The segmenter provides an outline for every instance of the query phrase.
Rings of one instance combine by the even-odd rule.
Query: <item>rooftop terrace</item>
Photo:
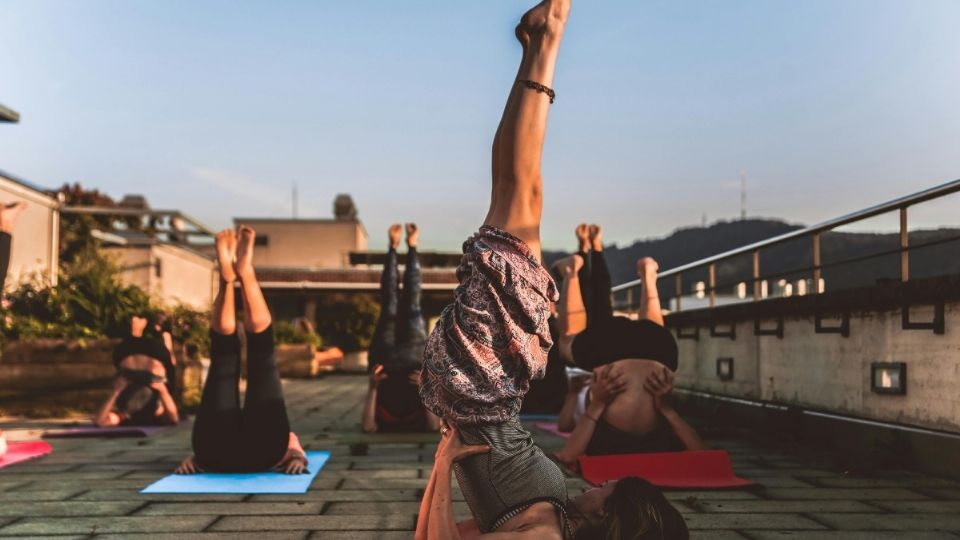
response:
[[[318,380],[287,382],[286,391],[292,425],[309,449],[330,449],[334,454],[305,495],[241,496],[139,495],[140,488],[169,473],[189,450],[189,426],[145,439],[55,440],[53,455],[0,470],[0,537],[79,539],[83,538],[218,539],[411,539],[421,492],[429,476],[434,449],[432,444],[371,445],[367,456],[352,456],[340,436],[357,430],[366,380],[359,376],[333,376]],[[960,539],[960,482],[895,470],[863,477],[831,469],[831,455],[796,452],[757,442],[749,433],[714,435],[706,428],[709,445],[728,449],[739,474],[759,483],[755,488],[729,491],[670,491],[667,495],[685,515],[695,539],[921,539]],[[538,442],[547,449],[559,448],[560,439],[534,430]],[[578,493],[585,485],[581,479],[569,478],[570,493]],[[469,515],[465,503],[459,502],[456,509],[461,516]]]

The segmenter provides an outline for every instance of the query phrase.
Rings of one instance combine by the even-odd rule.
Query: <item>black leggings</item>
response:
[[[388,252],[381,280],[381,311],[370,348],[370,369],[382,364],[388,372],[402,374],[420,369],[424,347],[427,337],[426,328],[421,308],[421,268],[415,247],[408,250],[406,269],[403,278],[403,289],[399,292],[399,274],[396,251],[392,246]]]
[[[11,255],[12,235],[6,232],[0,232],[0,294],[4,290],[5,282],[7,275]]]
[[[583,251],[578,254],[584,259],[584,265],[578,273],[582,297],[587,317],[587,325],[601,323],[611,318],[613,313],[611,294],[612,280],[603,252],[591,251],[589,255]]]
[[[273,330],[271,326],[261,333],[247,333],[247,388],[244,405],[241,410],[239,389],[240,363],[240,342],[237,334],[223,335],[211,331],[211,364],[194,424],[192,443],[197,462],[206,470],[221,472],[255,472],[269,470],[282,459],[288,447],[290,428],[285,406],[283,392],[274,352]]]
[[[610,292],[612,280],[602,252],[593,251],[589,254],[579,253],[590,264],[585,264],[578,274],[587,317],[587,328],[575,337],[572,346],[573,357],[578,367],[588,370],[626,358],[656,360],[675,372],[678,364],[678,349],[675,339],[669,330],[649,320],[635,321],[625,317],[614,317]]]

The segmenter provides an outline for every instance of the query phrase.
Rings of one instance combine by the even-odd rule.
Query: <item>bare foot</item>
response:
[[[21,201],[5,204],[0,202],[0,231],[12,234],[15,227],[16,221],[19,216],[27,207],[27,203]]]
[[[409,248],[416,248],[418,244],[419,229],[416,223],[407,223],[405,228],[406,232],[406,243]]]
[[[391,247],[395,249],[399,246],[402,234],[403,228],[400,224],[392,224],[388,230],[388,237]]]
[[[237,240],[236,231],[232,229],[225,229],[218,233],[215,238],[216,246],[216,253],[220,271],[221,279],[228,284],[234,282],[237,276],[234,269],[237,247]]]
[[[571,0],[544,0],[525,13],[516,29],[516,36],[526,50],[535,37],[543,37],[560,38],[569,15]]]
[[[582,223],[577,226],[575,230],[575,234],[578,240],[579,244],[579,249],[581,253],[585,253],[590,250],[589,233],[589,228],[587,224]]]
[[[575,276],[584,265],[584,259],[579,255],[575,254],[563,258],[555,262],[553,266],[556,272],[557,272],[565,277]]]
[[[637,272],[639,277],[642,278],[645,283],[655,283],[657,279],[659,267],[657,261],[650,257],[643,257],[637,261]]]
[[[134,315],[131,319],[131,336],[136,337],[142,337],[149,321],[144,317],[138,315]]]
[[[593,251],[603,251],[602,234],[603,232],[602,227],[596,224],[591,224],[589,227],[589,235]]]
[[[255,274],[253,264],[253,254],[255,242],[255,230],[246,226],[241,226],[238,230],[239,239],[237,245],[237,252],[236,261],[234,267],[236,274],[241,280],[249,278],[255,278]]]

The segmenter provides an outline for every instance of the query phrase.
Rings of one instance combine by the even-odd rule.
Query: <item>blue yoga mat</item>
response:
[[[146,494],[170,494],[181,493],[204,494],[288,494],[305,493],[316,476],[331,456],[330,451],[307,451],[309,474],[292,475],[276,472],[248,473],[201,473],[189,475],[174,474],[167,476],[148,486],[139,493]]]

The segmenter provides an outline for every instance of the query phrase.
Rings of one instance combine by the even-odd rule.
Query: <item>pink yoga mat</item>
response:
[[[541,430],[562,438],[570,438],[570,432],[561,432],[558,428],[557,423],[543,422],[537,422],[534,426]]]
[[[52,449],[49,443],[41,441],[29,441],[25,442],[8,442],[8,450],[0,459],[0,469],[18,463],[28,460],[41,457],[51,453]]]
[[[735,475],[728,453],[723,450],[708,450],[661,453],[610,455],[602,456],[580,456],[579,461],[582,477],[593,485],[599,485],[608,480],[616,480],[630,476],[639,476],[660,487],[669,488],[698,488],[713,489],[742,487],[752,485],[751,481],[740,478]]]

